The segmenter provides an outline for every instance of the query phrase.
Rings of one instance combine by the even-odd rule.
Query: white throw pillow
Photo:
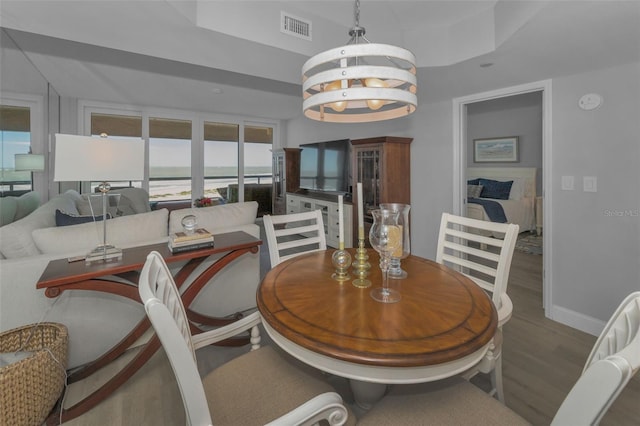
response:
[[[39,229],[33,230],[33,239],[37,247],[42,253],[55,254],[78,252],[84,250],[89,251],[103,242],[103,222],[96,222],[68,226]],[[163,209],[155,211],[116,218],[107,221],[107,243],[120,247],[129,247],[135,244],[159,239],[167,236],[168,209]]]
[[[482,185],[474,185],[468,184],[467,187],[467,197],[470,198],[480,198],[483,187]]]
[[[204,228],[213,234],[227,232],[232,228],[243,225],[255,223],[257,215],[258,203],[254,201],[240,203],[232,203],[208,207],[198,208],[191,208],[175,210],[170,213],[169,222],[169,230],[170,234],[184,230],[181,224],[182,218],[187,215],[192,215],[196,216],[198,228]]]
[[[37,229],[42,228],[55,227],[55,211],[59,209],[66,212],[77,214],[75,199],[77,192],[71,191],[76,194],[69,192],[56,196],[24,218],[4,226],[0,227],[0,250],[5,258],[13,258],[34,256],[40,254],[32,237],[32,232]]]
[[[519,200],[524,197],[524,193],[525,179],[517,177],[513,179],[513,183],[510,191],[509,198],[511,200]]]

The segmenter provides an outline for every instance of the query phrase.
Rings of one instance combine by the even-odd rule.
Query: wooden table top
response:
[[[332,249],[299,256],[283,262],[267,274],[258,289],[257,298],[258,307],[264,319],[273,329],[292,342],[316,353],[349,362],[384,367],[407,367],[426,366],[449,362],[476,352],[488,343],[494,335],[497,324],[497,315],[491,300],[483,290],[467,277],[447,267],[426,259],[412,256],[402,260],[402,268],[408,272],[408,279],[390,280],[390,286],[401,292],[402,298],[398,303],[384,304],[373,300],[369,294],[372,288],[381,286],[382,278],[378,265],[379,257],[375,251],[369,250],[371,287],[363,289],[354,287],[350,281],[340,283],[331,278],[334,268],[331,261]],[[352,259],[355,253],[351,248]]]
[[[122,260],[104,263],[98,262],[87,264],[83,261],[69,262],[67,258],[50,261],[35,287],[39,288],[47,288],[65,284],[74,281],[91,279],[107,275],[113,275],[142,269],[148,254],[152,251],[158,251],[167,263],[187,260],[204,257],[219,253],[246,248],[257,247],[262,241],[243,231],[236,231],[214,235],[214,247],[178,253],[174,254],[170,251],[166,242],[156,244],[123,249],[123,255]]]

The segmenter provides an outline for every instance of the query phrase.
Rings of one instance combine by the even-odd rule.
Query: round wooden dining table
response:
[[[465,371],[480,361],[487,351],[497,327],[497,313],[489,296],[474,282],[459,272],[430,260],[411,255],[402,261],[402,267],[409,275],[404,279],[389,279],[390,287],[400,291],[401,299],[398,303],[379,303],[370,296],[371,289],[381,285],[382,275],[378,266],[379,256],[375,251],[369,250],[371,288],[359,288],[352,285],[352,280],[339,282],[331,278],[335,270],[331,258],[334,249],[301,255],[285,261],[268,272],[258,288],[257,303],[265,329],[274,342],[291,355],[307,364],[326,372],[350,379],[355,399],[359,406],[366,409],[384,394],[387,384],[419,383],[442,379]],[[350,249],[353,259],[356,250]]]

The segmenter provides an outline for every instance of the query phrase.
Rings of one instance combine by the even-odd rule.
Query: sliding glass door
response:
[[[149,190],[151,202],[187,201],[205,197],[219,199],[223,202],[259,201],[261,213],[271,212],[272,150],[278,127],[276,122],[249,121],[226,116],[220,117],[185,112],[155,111],[145,112],[145,109],[114,112],[114,107],[102,107],[85,105],[84,109],[85,121],[91,125],[91,134],[107,133],[111,137],[141,137],[148,140],[145,181],[132,184]]]

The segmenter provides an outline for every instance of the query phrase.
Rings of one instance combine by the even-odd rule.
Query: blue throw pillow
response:
[[[94,221],[94,217],[90,215],[86,216],[79,216],[68,214],[58,209],[56,212],[55,221],[56,219],[56,226],[67,226],[85,223]],[[103,217],[102,215],[95,217],[95,221],[102,221]],[[107,220],[111,217],[107,214]]]
[[[478,178],[470,180],[467,181],[468,185],[479,185],[480,183],[479,184],[480,179]]]
[[[505,181],[505,182],[487,179],[479,178],[479,184],[483,186],[481,194],[481,198],[487,198],[507,200],[509,197],[513,181]]]

